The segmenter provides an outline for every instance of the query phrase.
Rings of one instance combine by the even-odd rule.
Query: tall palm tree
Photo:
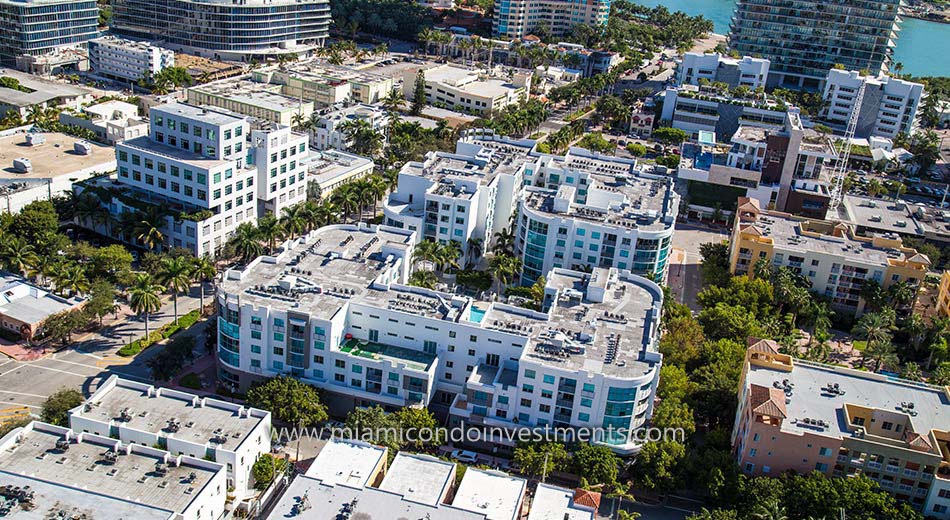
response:
[[[505,228],[494,234],[495,243],[492,248],[492,252],[496,254],[512,254],[514,249],[514,235],[510,228]]]
[[[281,225],[290,237],[298,236],[304,233],[307,227],[307,217],[305,213],[305,208],[301,203],[293,206],[283,209],[283,216],[281,219]]]
[[[213,261],[207,256],[202,256],[192,260],[191,272],[192,280],[199,284],[199,298],[200,308],[204,310],[203,300],[205,283],[213,279],[217,274],[217,269]]]
[[[482,238],[472,238],[468,241],[467,248],[467,255],[470,260],[474,260],[478,259],[481,255],[483,251],[483,242],[484,242]]]
[[[462,250],[461,243],[451,239],[447,244],[440,246],[437,251],[437,261],[440,271],[444,273],[448,268],[459,268],[458,261],[462,254]]]
[[[178,321],[178,309],[177,304],[178,294],[188,290],[192,281],[191,273],[192,267],[187,257],[181,256],[175,256],[177,257],[164,258],[161,263],[157,278],[160,283],[163,283],[172,294],[173,298],[174,320],[176,324]]]
[[[157,206],[149,205],[145,212],[138,212],[136,215],[137,220],[132,232],[136,238],[150,250],[155,250],[161,246],[165,239],[162,229],[165,225],[166,214],[163,209]]]
[[[16,236],[5,237],[0,245],[3,255],[2,263],[6,269],[20,274],[25,275],[30,268],[37,263],[38,257],[33,245],[27,242],[24,238]]]
[[[496,278],[503,288],[511,284],[515,276],[521,272],[521,259],[515,257],[501,254],[493,257],[489,262],[488,271]]]
[[[285,230],[282,223],[273,214],[268,214],[258,220],[257,228],[253,234],[255,241],[260,240],[264,242],[268,245],[268,252],[272,254],[276,246],[276,241],[280,239],[284,234]],[[258,252],[253,256],[259,256],[262,252]],[[253,230],[253,225],[249,224],[251,227]]]
[[[383,100],[383,105],[389,114],[396,113],[401,109],[405,101],[405,97],[401,90],[393,88]]]
[[[260,235],[259,228],[255,228],[251,223],[246,222],[239,225],[235,230],[229,241],[229,245],[245,264],[263,253],[264,249],[259,239]]]
[[[54,280],[56,291],[62,295],[67,296],[82,294],[89,290],[90,285],[84,270],[80,265],[76,264],[64,268],[56,272]]]
[[[160,293],[164,291],[164,287],[154,281],[149,273],[136,273],[134,280],[128,291],[129,292],[130,306],[135,313],[145,315],[145,337],[148,338],[149,334],[149,320],[150,314],[158,311],[161,307]]]
[[[332,197],[333,202],[344,212],[344,223],[354,211],[359,213],[360,201],[360,195],[354,187],[354,183],[348,183],[334,190]],[[361,214],[357,216],[361,222]]]

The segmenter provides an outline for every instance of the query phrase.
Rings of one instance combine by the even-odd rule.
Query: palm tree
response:
[[[149,205],[145,212],[140,212],[136,213],[137,220],[133,230],[135,238],[145,245],[150,251],[160,247],[164,241],[164,236],[161,230],[165,225],[166,214],[163,209],[157,206]]]
[[[430,266],[435,266],[439,260],[439,255],[440,245],[433,240],[427,239],[417,244],[412,253],[412,263],[415,264],[421,262]]]
[[[333,202],[344,212],[344,222],[348,219],[353,212],[359,212],[358,219],[361,222],[360,201],[360,195],[354,187],[354,183],[348,183],[334,190],[332,197]]]
[[[2,263],[6,269],[24,275],[31,267],[37,263],[38,257],[33,245],[27,242],[24,238],[16,236],[11,236],[4,239],[0,248],[3,253]]]
[[[889,338],[885,341],[877,342],[869,342],[866,348],[862,353],[863,360],[873,360],[875,364],[874,372],[879,372],[884,366],[897,367],[900,362],[896,352],[895,346],[891,342]]]
[[[283,209],[283,216],[281,220],[281,225],[288,235],[292,237],[298,236],[305,232],[307,225],[307,217],[305,213],[305,208],[301,203],[293,206]]]
[[[235,230],[229,241],[229,245],[242,260],[245,264],[263,253],[263,247],[259,240],[260,235],[259,228],[255,228],[251,223],[246,222],[239,225]]]
[[[327,201],[318,205],[311,214],[311,218],[313,219],[314,227],[320,227],[336,223],[337,219],[337,209],[333,203]]]
[[[205,283],[214,278],[217,274],[217,269],[213,261],[207,256],[202,256],[192,260],[191,276],[193,281],[199,284],[199,299],[200,307],[203,311],[204,307],[203,302]]]
[[[388,182],[379,175],[373,175],[368,180],[368,184],[367,188],[373,200],[373,215],[375,218],[378,202],[386,195],[388,188]]]
[[[521,269],[521,259],[507,255],[501,254],[493,257],[489,263],[488,270],[496,278],[503,288],[508,286],[513,280],[516,275],[520,273]]]
[[[462,250],[461,243],[451,239],[448,243],[439,247],[437,253],[437,263],[440,271],[444,273],[448,268],[459,268],[458,261],[462,254]]]
[[[467,248],[467,255],[470,260],[478,259],[481,255],[483,250],[483,242],[484,242],[482,238],[472,238],[468,241]]]
[[[433,32],[429,28],[425,28],[417,34],[417,39],[423,46],[424,52],[427,56],[429,53],[429,47],[430,43],[434,41]]]
[[[43,106],[38,104],[34,104],[29,106],[26,117],[26,122],[29,124],[41,124],[47,122],[46,118],[47,114]]]
[[[889,341],[891,337],[890,331],[891,325],[883,314],[879,313],[866,313],[859,319],[852,332],[857,336],[866,339],[870,345],[871,342],[878,343]]]
[[[150,314],[158,311],[161,307],[161,300],[159,294],[164,291],[164,287],[154,281],[149,273],[136,273],[133,283],[129,289],[130,306],[135,313],[145,315],[145,338],[147,339],[149,335],[149,320]]]
[[[773,500],[766,504],[760,504],[756,511],[752,513],[752,518],[759,520],[788,520],[784,506],[781,505],[778,500]]]
[[[192,267],[188,259],[183,256],[170,257],[163,258],[157,277],[159,282],[163,283],[172,294],[173,298],[174,318],[176,324],[178,321],[178,317],[177,298],[179,293],[187,291],[191,284],[192,279],[191,274]]]
[[[264,241],[268,246],[268,252],[272,254],[276,246],[276,241],[282,237],[285,231],[282,223],[273,214],[268,214],[258,220],[257,228],[254,237],[255,241],[260,240]],[[253,256],[259,256],[259,252]]]
[[[298,129],[302,128],[306,119],[302,112],[299,111],[293,115],[291,121],[293,128]]]
[[[402,107],[405,100],[405,97],[401,90],[394,88],[389,93],[382,101],[386,111],[390,114],[398,113]]]
[[[497,255],[500,254],[512,254],[514,249],[514,235],[510,228],[505,228],[494,234],[495,243],[492,248],[492,252]]]
[[[54,281],[57,292],[63,295],[75,295],[84,293],[89,290],[90,285],[83,268],[79,265],[71,265],[57,272]]]

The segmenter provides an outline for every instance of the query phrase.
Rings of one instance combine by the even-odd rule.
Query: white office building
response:
[[[822,114],[824,120],[832,126],[842,130],[846,128],[855,106],[858,91],[862,83],[865,87],[854,137],[860,138],[878,137],[895,138],[900,132],[909,135],[916,129],[918,109],[924,96],[924,88],[922,84],[908,81],[882,74],[878,76],[863,76],[857,71],[832,69],[828,71],[823,94],[826,106]]]
[[[34,421],[27,426],[13,430],[0,440],[0,480],[3,484],[2,496],[9,509],[5,514],[12,518],[121,518],[141,520],[194,520],[223,518],[226,514],[228,486],[225,465],[204,459],[204,453],[196,456],[159,449],[147,444],[116,439],[107,434],[99,435]]]
[[[106,380],[86,402],[69,412],[70,427],[75,431],[106,437],[116,435],[121,442],[133,445],[159,446],[174,455],[202,459],[206,458],[225,466],[227,470],[227,486],[241,496],[253,494],[252,465],[261,454],[269,453],[271,448],[271,413],[266,411],[178,391],[123,379],[113,375]]]
[[[262,256],[242,268],[228,270],[217,288],[219,379],[243,391],[254,381],[285,374],[327,391],[335,411],[376,404],[389,408],[436,405],[449,409],[453,421],[507,428],[566,425],[614,428],[613,436],[602,439],[620,451],[631,452],[638,447],[618,430],[640,428],[650,417],[662,357],[656,349],[663,292],[657,284],[626,271],[596,267],[591,274],[556,268],[547,275],[542,311],[531,310],[498,301],[488,302],[407,285],[416,232],[383,226],[338,225],[325,227],[284,245],[276,256]]]
[[[470,243],[480,239],[484,250],[497,232],[507,227],[514,213],[515,247],[523,262],[522,284],[530,284],[553,268],[610,267],[664,278],[679,200],[670,177],[644,171],[635,160],[598,154],[572,147],[564,157],[537,152],[534,140],[501,138],[485,131],[472,131],[460,138],[455,153],[430,152],[422,162],[409,162],[401,169],[398,187],[384,204],[385,223],[417,232],[417,239],[431,239],[443,243],[454,240],[462,243],[463,264],[477,257]]]
[[[710,82],[725,82],[732,88],[740,86],[745,86],[753,90],[759,87],[765,87],[768,76],[770,63],[768,59],[745,56],[741,58],[734,58],[716,53],[707,53],[687,52],[677,62],[677,68],[676,77],[679,84],[699,85],[700,80],[704,79]]]
[[[121,80],[136,82],[147,76],[154,76],[166,68],[174,66],[174,51],[156,46],[148,42],[124,39],[113,36],[105,36],[89,42],[89,58],[91,70],[98,75]]]
[[[112,224],[94,224],[99,231],[130,243],[142,243],[133,233],[135,217],[149,205],[158,206],[164,211],[162,230],[166,246],[187,248],[197,255],[215,255],[241,222],[254,222],[265,212],[279,213],[282,209],[305,200],[308,150],[307,137],[280,125],[267,124],[252,131],[246,118],[217,109],[175,103],[151,108],[150,136],[122,141],[115,147],[119,171],[112,177],[87,182],[80,190],[88,189],[99,195],[115,217]]]
[[[511,73],[509,77],[491,77],[486,72],[448,64],[436,65],[405,69],[402,74],[404,96],[410,101],[415,97],[415,82],[421,69],[425,84],[426,102],[431,105],[442,106],[449,109],[476,114],[490,114],[503,109],[510,105],[517,105],[525,102],[531,91],[532,71]]]

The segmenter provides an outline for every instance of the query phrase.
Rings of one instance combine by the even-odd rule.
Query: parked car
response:
[[[469,464],[473,464],[477,462],[478,457],[476,453],[470,451],[464,450],[453,450],[450,455],[451,458],[457,461]]]

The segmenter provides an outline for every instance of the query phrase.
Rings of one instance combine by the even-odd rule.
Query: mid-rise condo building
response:
[[[13,66],[19,56],[41,56],[65,47],[82,46],[97,36],[99,10],[94,0],[31,0],[27,1],[4,0],[0,2],[0,21],[3,25],[3,29],[0,33],[0,63]]]
[[[353,140],[348,136],[347,125],[351,125],[357,122],[365,122],[375,131],[384,136],[388,133],[389,117],[386,111],[380,106],[360,103],[346,106],[338,105],[315,112],[312,118],[316,124],[309,131],[311,135],[311,146],[317,150],[332,149],[346,151],[352,146]]]
[[[573,2],[562,0],[496,0],[494,8],[493,34],[497,36],[520,39],[544,29],[552,35],[567,35],[577,24],[599,26],[606,25],[610,10],[610,0],[598,0],[590,2]]]
[[[614,268],[664,279],[679,200],[670,177],[645,171],[635,160],[603,155],[572,147],[564,156],[536,152],[536,142],[528,139],[508,139],[483,131],[471,131],[459,139],[455,153],[430,152],[422,162],[408,162],[400,172],[398,188],[383,205],[387,224],[417,232],[417,238],[462,243],[463,263],[478,256],[471,244],[474,239],[487,248],[496,233],[509,226],[515,237],[516,252],[522,259],[521,283],[530,284],[554,268],[579,269],[589,267]]]
[[[878,137],[893,138],[902,133],[909,135],[916,129],[918,109],[924,96],[924,86],[919,83],[904,80],[881,74],[877,76],[863,75],[857,71],[848,71],[833,69],[828,71],[823,94],[826,105],[822,112],[823,119],[832,126],[840,130],[846,129],[851,115],[855,109],[857,93],[863,83],[864,89],[855,134],[859,138]]]
[[[286,374],[329,392],[332,406],[340,410],[376,404],[392,409],[414,405],[443,407],[455,422],[510,428],[540,426],[584,426],[611,429],[600,440],[628,453],[638,448],[625,433],[644,425],[650,417],[662,357],[656,350],[663,291],[652,281],[615,268],[596,267],[589,273],[559,269],[549,271],[540,310],[478,299],[407,285],[417,232],[384,226],[338,225],[325,227],[281,246],[277,255],[260,257],[246,266],[227,271],[217,289],[219,378],[241,391],[255,380]]]
[[[174,52],[154,45],[148,42],[123,39],[113,36],[108,36],[89,41],[89,60],[91,70],[96,74],[110,78],[134,82],[156,75],[165,68],[174,66]]]
[[[208,58],[226,60],[247,60],[279,54],[305,54],[322,45],[328,34],[330,19],[330,9],[328,0],[247,0],[239,2],[216,0],[117,0],[113,5],[112,30],[121,35],[160,43],[164,46]]]
[[[768,59],[745,56],[740,59],[722,55],[717,53],[707,53],[687,52],[677,62],[677,69],[676,82],[681,85],[686,84],[699,85],[701,80],[712,82],[724,82],[732,88],[743,86],[753,90],[765,86],[769,73],[769,67],[770,63]]]
[[[882,490],[892,494],[929,518],[950,519],[950,461],[946,447],[950,439],[947,433],[950,423],[947,388],[918,382],[907,381],[888,375],[805,361],[780,353],[778,343],[751,339],[743,368],[738,397],[739,407],[732,435],[733,450],[742,471],[753,476],[776,476],[789,472],[804,474],[817,471],[831,477],[865,476],[877,482]]]
[[[743,55],[758,56],[770,60],[768,86],[800,87],[809,90],[820,90],[829,70],[841,66],[846,70],[868,70],[874,75],[887,70],[898,35],[900,0],[886,0],[874,2],[863,0],[847,0],[831,4],[820,0],[796,0],[778,3],[767,0],[739,0],[732,20],[729,47]]]
[[[159,224],[167,246],[187,248],[199,256],[216,254],[241,222],[253,222],[266,212],[279,214],[282,209],[305,200],[308,150],[308,137],[284,127],[267,123],[252,130],[247,118],[215,109],[174,103],[152,108],[150,112],[150,135],[124,141],[116,145],[117,173],[110,178],[91,181],[80,187],[80,191],[89,190],[100,196],[115,216],[112,224],[93,223],[97,230],[130,243],[142,243],[133,231],[135,218],[149,206],[157,206],[163,215]]]
[[[867,281],[874,281],[885,289],[902,282],[915,289],[926,275],[931,264],[927,256],[903,245],[901,239],[895,235],[868,237],[857,236],[846,223],[796,217],[785,213],[761,210],[756,199],[740,198],[737,216],[730,240],[730,269],[734,274],[756,276],[756,263],[763,261],[774,267],[787,267],[799,274],[811,284],[810,290],[829,298],[833,307],[838,311],[856,315],[864,312],[865,302],[862,296],[862,289]]]
[[[368,104],[377,103],[395,88],[395,78],[386,76],[363,70],[333,65],[320,61],[295,63],[292,69],[270,68],[259,69],[252,72],[252,80],[267,84],[280,85],[282,93],[292,98],[315,102],[317,107],[325,107],[348,101]]]

